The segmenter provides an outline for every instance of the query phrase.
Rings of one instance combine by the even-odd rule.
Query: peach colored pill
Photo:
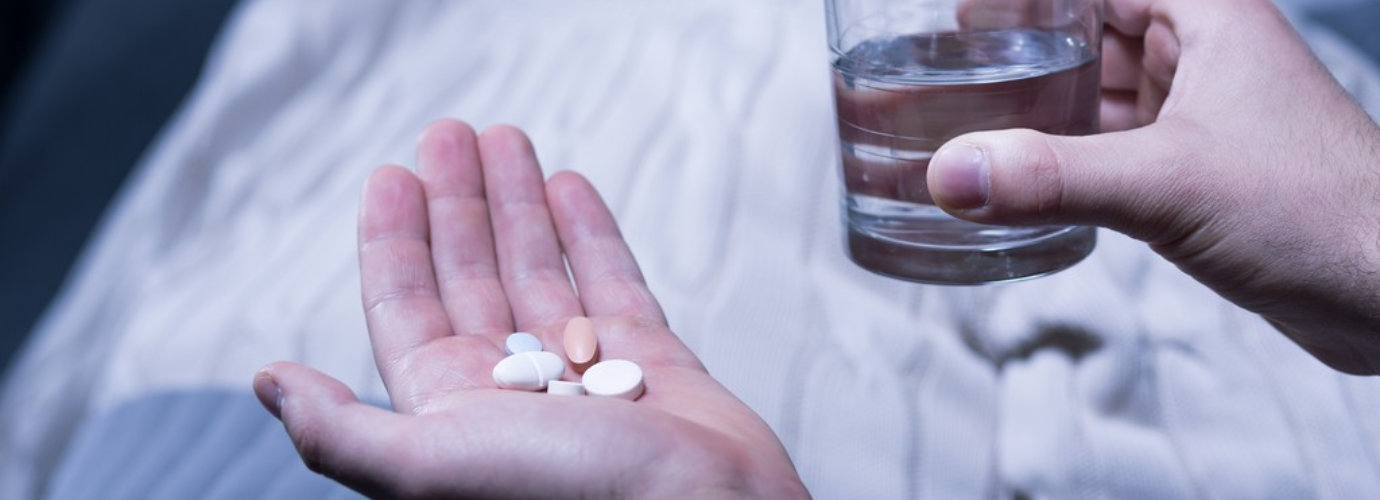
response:
[[[568,322],[564,331],[564,345],[567,357],[573,365],[581,365],[590,363],[595,357],[598,347],[598,342],[593,326],[592,321],[585,317],[574,317]]]

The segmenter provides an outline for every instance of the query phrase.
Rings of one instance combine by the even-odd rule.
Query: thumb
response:
[[[1206,185],[1197,181],[1204,175],[1181,156],[1182,146],[1166,139],[1154,125],[1136,130],[1077,137],[1055,136],[1025,129],[969,133],[952,140],[938,150],[928,166],[927,181],[934,202],[954,216],[979,223],[1006,225],[1066,224],[1104,226],[1155,244],[1174,239],[1189,228],[1193,208],[1202,206]]]
[[[332,478],[365,494],[391,490],[391,485],[379,484],[376,479],[381,471],[398,465],[390,462],[388,450],[403,440],[398,435],[404,417],[380,408],[361,403],[349,388],[339,381],[316,370],[296,363],[277,362],[263,368],[254,376],[253,389],[260,402],[282,422],[303,461],[310,470]]]

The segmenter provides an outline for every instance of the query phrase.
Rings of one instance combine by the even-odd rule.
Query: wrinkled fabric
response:
[[[220,39],[197,89],[129,183],[60,299],[43,321],[0,396],[0,496],[24,498],[45,490],[75,431],[132,403],[169,391],[246,390],[257,367],[280,358],[304,362],[339,378],[368,399],[387,400],[372,361],[359,300],[353,233],[360,189],[370,169],[384,163],[412,164],[415,140],[431,119],[457,116],[477,126],[512,123],[530,132],[547,173],[569,168],[587,175],[606,197],[674,329],[719,380],[759,413],[780,436],[812,492],[820,498],[1378,498],[1380,488],[1380,381],[1337,374],[1309,357],[1259,318],[1227,303],[1133,240],[1104,230],[1090,259],[1062,273],[1024,283],[976,288],[924,286],[893,281],[858,269],[843,255],[836,144],[822,6],[816,0],[671,2],[275,1],[248,1]],[[1373,115],[1380,107],[1377,72],[1329,33],[1306,31],[1322,57]],[[100,474],[115,484],[139,474]]]

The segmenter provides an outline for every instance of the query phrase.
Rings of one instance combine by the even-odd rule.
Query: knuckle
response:
[[[1051,144],[1047,137],[1036,137],[1031,140],[1036,144],[1031,150],[1037,152],[1033,162],[1034,183],[1037,188],[1037,195],[1034,213],[1041,218],[1056,215],[1064,211],[1065,187],[1065,181],[1063,169],[1065,158],[1056,147]]]
[[[1017,130],[1010,137],[1010,146],[1008,150],[1016,153],[1009,168],[1012,172],[1003,172],[1015,175],[1003,176],[994,175],[992,189],[997,192],[993,199],[993,207],[1003,218],[1027,221],[1043,221],[1062,212],[1064,203],[1063,156],[1047,137],[1033,130]],[[1003,187],[1001,181],[1004,176],[1007,181]]]

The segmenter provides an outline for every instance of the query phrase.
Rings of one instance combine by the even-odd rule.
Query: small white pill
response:
[[[509,356],[500,361],[494,368],[492,374],[494,380],[500,388],[517,390],[536,391],[546,388],[549,382],[559,379],[564,372],[565,367],[564,362],[558,355],[548,352],[539,351],[535,352],[520,352]]]
[[[510,355],[522,352],[536,352],[542,350],[542,345],[538,338],[530,333],[522,332],[517,332],[508,335],[505,341],[505,352]]]
[[[579,396],[585,395],[585,390],[582,384],[577,382],[571,382],[559,380],[553,380],[548,383],[547,391],[549,394]]]
[[[582,380],[585,390],[590,395],[612,397],[630,400],[636,400],[644,391],[643,376],[642,370],[636,363],[626,360],[606,360],[597,363],[584,372]]]

